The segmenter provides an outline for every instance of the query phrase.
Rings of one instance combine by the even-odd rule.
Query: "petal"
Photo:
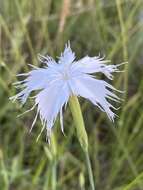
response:
[[[73,62],[75,58],[75,53],[73,52],[72,51],[70,47],[70,42],[67,42],[69,43],[65,45],[65,47],[64,51],[61,55],[59,59],[59,63],[61,64],[65,64],[63,65],[68,64],[69,64]]]
[[[59,73],[54,69],[50,68],[36,68],[38,69],[34,69],[28,73],[24,74],[20,74],[28,77],[25,80],[17,82],[15,87],[18,88],[24,88],[21,92],[14,96],[9,99],[12,99],[14,102],[17,98],[18,99],[22,102],[23,105],[25,103],[30,93],[35,90],[39,90],[45,88],[52,82],[58,79],[58,77]]]
[[[38,58],[40,62],[47,64],[48,67],[56,67],[57,65],[56,61],[51,57],[47,55],[48,56],[44,56],[40,54],[38,54]]]
[[[70,86],[74,94],[77,95],[81,96],[88,99],[95,105],[99,107],[102,111],[106,112],[110,120],[111,119],[113,122],[115,115],[112,111],[111,108],[115,109],[108,100],[109,99],[113,100],[114,101],[119,101],[119,98],[110,90],[115,90],[115,88],[111,85],[102,80],[98,80],[93,78],[88,75],[84,75],[84,76],[72,79],[72,81],[70,81]]]
[[[37,90],[42,89],[47,87],[47,84],[48,86],[50,82],[55,80],[57,78],[58,74],[55,70],[56,69],[46,68],[47,69],[41,68],[36,69],[38,70],[32,70],[29,74],[29,75],[25,81],[25,86],[27,86],[31,91],[33,90]]]
[[[60,82],[55,82],[51,85],[45,89],[43,90],[37,95],[35,100],[37,105],[38,105],[38,110],[40,114],[41,121],[46,124],[47,131],[49,134],[49,132],[53,126],[56,118],[58,114],[62,109],[62,108],[67,101],[68,101],[69,97],[69,91],[68,87],[66,83],[62,81],[58,81]],[[62,130],[63,128],[63,126],[61,126]],[[63,125],[62,122],[61,120],[61,124]],[[61,114],[61,118],[62,120],[62,116]]]
[[[78,61],[74,63],[76,69],[77,69],[81,72],[91,74],[89,73],[94,73],[101,72],[108,78],[112,80],[113,78],[113,77],[112,73],[115,72],[119,72],[118,68],[120,65],[121,64],[117,65],[106,65],[105,63],[109,62],[109,60],[103,60],[103,58],[97,57],[91,57],[87,56]]]
[[[26,88],[19,93],[14,96],[10,97],[9,99],[13,101],[13,102],[17,100],[20,100],[23,105],[26,101],[30,93],[28,89]]]

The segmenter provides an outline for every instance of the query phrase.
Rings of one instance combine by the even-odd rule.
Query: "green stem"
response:
[[[56,140],[54,134],[51,134],[51,144],[52,158],[52,182],[51,180],[52,186],[52,190],[56,190],[57,186],[57,147]]]
[[[135,187],[135,185],[142,182],[143,178],[143,172],[141,173],[131,182],[125,187],[124,186],[123,190],[131,190],[131,188]]]
[[[123,49],[123,53],[124,61],[127,62],[128,60],[128,56],[127,41],[127,33],[125,23],[124,24],[123,12],[121,4],[121,0],[116,0],[116,3],[118,15],[120,24],[121,31],[122,45]],[[128,65],[126,62],[125,66],[125,70],[124,74],[125,84],[124,84],[126,91],[127,92],[123,94],[125,94],[125,99],[127,98],[128,86],[128,73],[129,67],[128,69]]]
[[[88,170],[89,178],[91,186],[91,189],[94,190],[95,190],[95,187],[94,183],[93,174],[91,166],[90,158],[89,157],[89,153],[87,152],[85,152],[86,160]]]
[[[88,147],[88,138],[86,132],[83,118],[79,102],[78,103],[78,98],[75,96],[71,96],[73,97],[70,97],[69,103],[70,107],[73,117],[73,119],[75,123],[76,133],[77,131],[77,136],[78,138],[84,153],[86,158],[86,162],[88,170],[89,179],[91,188],[91,190],[95,190],[93,174],[91,166],[91,163],[89,158]]]
[[[52,190],[56,190],[56,186],[57,176],[57,171],[56,167],[57,167],[56,161],[54,158],[52,165]]]

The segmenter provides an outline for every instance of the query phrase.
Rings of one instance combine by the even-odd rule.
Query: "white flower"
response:
[[[71,50],[69,42],[65,47],[64,51],[59,58],[58,63],[52,58],[48,56],[43,56],[39,55],[40,61],[46,65],[42,68],[40,68],[33,66],[33,70],[28,73],[22,74],[17,75],[20,76],[24,76],[28,77],[25,80],[15,83],[16,87],[24,89],[20,93],[10,98],[14,101],[18,99],[24,104],[32,91],[38,90],[35,99],[35,104],[31,109],[25,112],[33,110],[37,105],[37,113],[32,125],[32,128],[36,121],[38,115],[39,115],[43,126],[42,131],[46,127],[47,131],[47,135],[49,135],[52,128],[56,119],[58,114],[60,113],[61,128],[63,132],[63,117],[62,110],[63,106],[67,104],[70,96],[74,95],[83,97],[91,101],[95,106],[99,107],[102,111],[106,112],[110,120],[114,121],[115,113],[111,110],[115,109],[108,100],[119,101],[119,98],[111,91],[117,91],[114,87],[103,80],[96,79],[96,77],[90,74],[101,72],[108,78],[112,80],[113,78],[112,72],[119,72],[118,67],[120,65],[106,65],[105,63],[110,62],[98,57],[92,57],[86,56],[78,61],[75,61],[75,53]]]

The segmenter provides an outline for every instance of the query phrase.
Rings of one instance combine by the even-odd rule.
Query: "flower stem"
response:
[[[88,138],[86,132],[83,118],[79,102],[78,103],[78,98],[75,96],[71,96],[73,97],[70,97],[69,103],[70,107],[73,117],[73,119],[75,123],[75,127],[77,132],[77,136],[79,140],[81,146],[85,155],[86,161],[88,172],[89,178],[91,189],[91,190],[95,190],[93,174],[91,166],[91,163],[89,158],[88,147]]]
[[[52,190],[56,190],[57,174],[57,169],[56,168],[57,164],[56,166],[56,160],[53,160],[53,161],[52,165],[53,163],[52,168]]]
[[[51,180],[52,186],[52,190],[56,190],[57,189],[56,185],[57,187],[57,146],[54,134],[52,134],[51,137],[51,144],[52,158],[52,182]]]
[[[91,164],[88,151],[85,152],[87,166],[88,170],[89,179],[91,187],[92,190],[95,190],[94,179],[93,178],[93,174],[91,166]]]

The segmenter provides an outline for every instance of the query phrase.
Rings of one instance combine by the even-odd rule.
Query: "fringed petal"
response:
[[[71,82],[70,80],[70,86],[74,94],[75,94],[78,96],[80,96],[90,100],[93,104],[97,106],[103,111],[107,114],[110,120],[114,121],[115,114],[113,113],[112,109],[117,109],[112,106],[112,104],[107,100],[109,99],[111,99],[116,102],[120,100],[111,90],[115,88],[113,87],[104,81],[102,80],[98,80],[93,78],[88,75],[87,75],[83,77],[74,78]]]
[[[40,62],[45,64],[49,67],[56,67],[57,65],[56,61],[51,57],[47,55],[48,56],[44,56],[40,54],[38,54],[38,58]]]
[[[46,124],[47,132],[50,133],[51,129],[53,126],[57,116],[60,112],[65,103],[68,101],[69,97],[69,90],[67,84],[61,81],[53,83],[50,87],[49,87],[43,90],[37,95],[35,100],[37,105],[38,105],[38,109],[42,123],[44,123]],[[63,130],[63,122],[61,121],[62,126],[61,127]],[[47,134],[48,136],[50,135],[48,134]],[[61,118],[62,120],[62,117]]]
[[[80,72],[91,74],[93,73],[102,72],[105,76],[111,80],[113,79],[113,77],[112,73],[116,72],[120,72],[119,71],[118,67],[122,64],[114,65],[110,65],[104,64],[110,62],[109,60],[104,60],[104,58],[96,57],[91,57],[87,56],[78,61],[74,63],[75,70],[78,70]]]
[[[28,77],[22,81],[19,81],[15,83],[14,84],[16,88],[19,88],[24,89],[21,92],[16,95],[12,97],[9,98],[14,101],[16,100],[20,100],[23,105],[26,101],[31,92],[36,90],[40,90],[45,88],[52,82],[58,78],[58,73],[54,70],[50,68],[45,68],[47,69],[41,68],[37,68],[39,69],[34,69],[25,75]],[[23,77],[23,74],[22,75]]]
[[[59,58],[59,64],[63,64],[66,65],[70,64],[74,61],[75,57],[75,53],[71,50],[70,43],[69,41],[68,44],[65,45],[65,48],[63,53],[61,53],[61,56]]]

